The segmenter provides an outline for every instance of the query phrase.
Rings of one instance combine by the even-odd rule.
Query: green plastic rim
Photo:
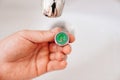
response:
[[[65,32],[58,32],[60,33],[56,34],[55,39],[55,43],[60,46],[63,46],[69,43],[69,38],[67,33]]]

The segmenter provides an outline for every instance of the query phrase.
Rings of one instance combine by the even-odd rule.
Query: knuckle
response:
[[[17,32],[17,34],[22,35],[22,36],[26,34],[27,31],[28,33],[28,30],[21,30]]]

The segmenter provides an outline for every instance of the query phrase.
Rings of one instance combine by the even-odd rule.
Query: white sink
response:
[[[52,72],[41,76],[33,80],[120,80],[120,1],[118,0],[67,0],[65,6],[62,16],[59,18],[47,18],[42,15],[41,10],[41,1],[39,0],[0,0],[0,33],[0,38],[6,37],[8,35],[12,34],[12,33],[22,29],[47,29],[53,24],[57,21],[64,21],[68,24],[74,28],[75,32],[76,40],[72,45],[73,50],[71,54],[68,58],[68,65],[66,69],[61,71]]]

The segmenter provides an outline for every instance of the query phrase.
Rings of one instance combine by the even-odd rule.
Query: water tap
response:
[[[53,18],[61,16],[64,6],[65,2],[65,0],[43,0],[43,5],[41,6],[43,6],[42,10],[43,8],[42,12],[45,16],[50,18],[53,17]]]

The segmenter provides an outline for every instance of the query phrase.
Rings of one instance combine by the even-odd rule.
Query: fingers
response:
[[[23,30],[18,32],[19,35],[26,39],[36,43],[47,42],[55,41],[54,40],[54,38],[57,33],[61,31],[61,29],[59,28],[55,28],[51,30],[42,31],[38,30]],[[70,39],[70,43],[74,42],[75,38],[74,35],[73,35],[69,33],[68,34]]]
[[[64,69],[67,65],[66,58],[67,60],[67,55],[70,54],[71,50],[71,46],[69,44],[62,47],[57,45],[58,44],[52,43],[49,45],[49,49],[51,50],[49,50],[51,54],[50,55],[49,57],[50,61],[48,64],[47,70],[48,72],[51,71]],[[68,34],[70,39],[70,43],[74,42],[75,39],[73,35],[72,34]]]
[[[37,43],[46,42],[50,42],[54,40],[54,36],[59,32],[62,30],[60,28],[56,28],[54,29],[46,31],[48,30],[44,31],[34,30],[27,30],[19,31],[18,34],[24,38],[33,42]]]
[[[70,54],[71,50],[71,46],[69,45],[67,45],[63,47],[56,45],[58,44],[52,43],[49,45],[49,49],[51,50],[49,50],[51,54],[50,55],[49,57],[50,61],[48,64],[47,70],[50,71],[59,70],[64,69],[67,65],[66,58],[67,60],[67,55]],[[75,41],[74,40],[74,37],[73,39],[71,35],[71,42]]]
[[[62,47],[61,47],[54,43],[51,43],[49,46],[50,52],[54,52],[52,53],[57,52],[61,52],[62,51]]]
[[[62,48],[62,52],[66,54],[70,54],[71,50],[72,50],[70,45],[67,45]]]
[[[58,44],[52,43],[51,43],[49,47],[51,53],[62,52],[67,55],[68,54],[70,54],[71,50],[71,46],[69,45],[67,45],[63,47],[56,45]]]
[[[69,33],[68,34],[70,39],[70,43],[74,42],[75,40],[75,38],[73,34]]]
[[[53,60],[62,61],[67,59],[67,55],[64,54],[60,52],[56,53],[51,53],[50,56],[50,60]]]
[[[51,71],[63,69],[66,67],[67,63],[66,61],[50,61],[48,64],[47,70],[48,72]]]

